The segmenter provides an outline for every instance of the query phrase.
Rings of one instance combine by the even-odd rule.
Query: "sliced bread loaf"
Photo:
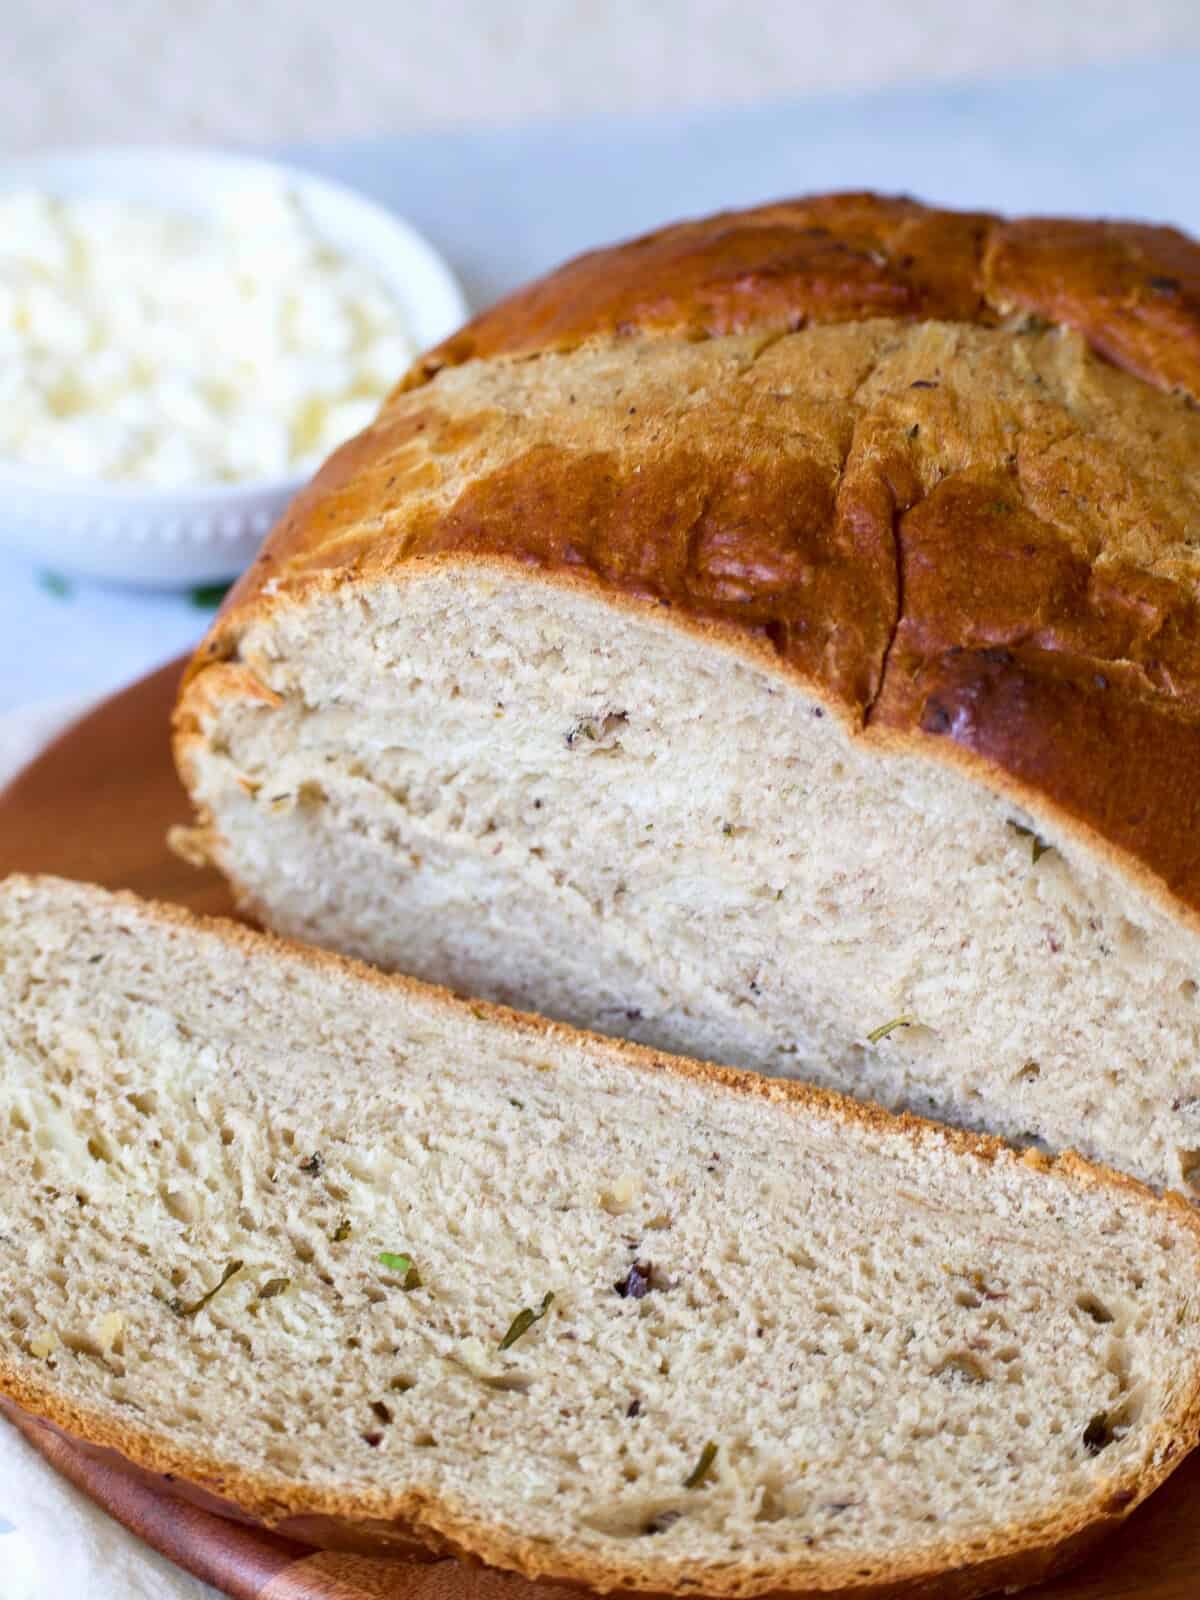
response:
[[[280,930],[477,993],[684,1053],[811,1080],[1054,1148],[1073,1147],[1163,1185],[1200,1187],[1200,246],[1171,230],[1108,223],[1010,222],[866,196],[832,196],[689,224],[578,261],[483,317],[425,360],[371,428],[334,458],[290,511],[198,655],[178,712],[178,761],[201,814],[196,847],[227,871],[248,909]]]
[[[939,1574],[958,1598],[1039,1578],[1122,1517],[1183,1459],[1200,1427],[1200,1223],[1187,1206],[1068,1157],[1055,1162],[798,1086],[668,1058],[476,1004],[226,926],[57,880],[9,880],[0,891],[1,1139],[4,1199],[0,1244],[0,1392],[74,1434],[309,1538],[455,1549],[508,1569],[660,1594],[906,1594]]]

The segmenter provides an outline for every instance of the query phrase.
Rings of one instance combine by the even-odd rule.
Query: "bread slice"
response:
[[[1157,1184],[1200,1189],[1200,248],[1172,230],[1106,223],[1005,221],[872,197],[834,195],[686,225],[585,258],[496,308],[426,359],[372,427],[333,459],[287,515],[199,653],[179,707],[178,758],[199,812],[199,846],[230,876],[247,910],[282,931],[467,991],[670,1050],[813,1081],[1053,1149],[1075,1148]]]
[[[1069,1157],[1055,1161],[793,1085],[665,1057],[492,1008],[223,925],[63,881],[10,879],[0,890],[3,1224],[0,1230],[0,1392],[86,1441],[312,1539],[448,1548],[523,1573],[659,1594],[880,1595],[941,1573],[957,1597],[1039,1579],[1129,1512],[1192,1448],[1200,1422],[1200,1223],[1187,1206]]]

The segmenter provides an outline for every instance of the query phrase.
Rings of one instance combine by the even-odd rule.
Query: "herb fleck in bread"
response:
[[[6,1056],[0,1099],[6,1198],[0,1240],[1,1391],[76,1435],[204,1487],[273,1524],[324,1517],[324,1538],[417,1539],[523,1572],[662,1594],[883,1594],[940,1574],[957,1597],[1037,1579],[1129,1510],[1177,1464],[1196,1439],[1200,1382],[1200,1223],[1185,1205],[1068,1157],[1055,1162],[797,1086],[660,1056],[507,1013],[218,924],[53,880],[10,880],[0,891],[0,983]]]
[[[177,757],[200,814],[193,846],[217,860],[249,910],[280,930],[467,990],[687,1054],[811,1080],[1054,1148],[1075,1147],[1160,1185],[1200,1185],[1200,246],[1166,227],[1000,219],[860,195],[825,197],[687,224],[576,262],[495,309],[425,359],[369,430],[336,455],[290,511],[198,654],[178,711]]]

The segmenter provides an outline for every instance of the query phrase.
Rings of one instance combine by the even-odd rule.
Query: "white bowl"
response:
[[[0,459],[0,541],[19,548],[46,568],[157,587],[206,583],[230,578],[248,564],[265,534],[305,480],[303,476],[175,490],[81,479]],[[469,312],[461,288],[443,258],[411,226],[354,191],[288,166],[226,153],[181,149],[117,149],[37,156],[0,165],[0,193],[29,188],[59,196],[100,196],[203,217],[211,213],[216,196],[242,178],[269,178],[298,196],[315,229],[348,257],[370,267],[397,298],[420,349],[441,341],[463,322]]]

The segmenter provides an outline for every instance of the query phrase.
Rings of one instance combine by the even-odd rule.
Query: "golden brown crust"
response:
[[[1060,1569],[1121,1521],[1176,1468],[1200,1440],[1200,1373],[1157,1426],[1149,1467],[1100,1482],[1088,1503],[1050,1510],[1038,1523],[1012,1527],[981,1541],[953,1541],[908,1557],[902,1554],[748,1578],[738,1569],[708,1572],[685,1564],[664,1591],[660,1575],[652,1582],[635,1558],[610,1569],[590,1557],[520,1538],[419,1492],[395,1495],[313,1487],[276,1473],[255,1474],[214,1460],[140,1424],[78,1407],[55,1389],[52,1372],[31,1374],[0,1357],[0,1396],[90,1447],[113,1451],[142,1473],[174,1475],[177,1492],[200,1503],[306,1539],[318,1538],[330,1548],[406,1548],[414,1542],[437,1554],[451,1553],[535,1578],[551,1578],[642,1597],[682,1593],[808,1600],[835,1594],[854,1600],[902,1600],[928,1594],[967,1600],[995,1589],[1035,1583]],[[525,1032],[531,1040],[572,1042],[637,1072],[669,1073],[720,1093],[732,1093],[812,1112],[844,1125],[857,1124],[885,1137],[935,1145],[981,1163],[1025,1163],[1053,1182],[1120,1193],[1125,1202],[1162,1215],[1200,1247],[1200,1215],[1177,1194],[1158,1195],[1137,1181],[1098,1166],[1070,1152],[1054,1159],[1036,1152],[1019,1153],[997,1138],[943,1127],[910,1114],[896,1115],[825,1089],[666,1055],[631,1043],[578,1032],[565,1025],[484,1002],[459,999],[446,991],[220,919],[197,917],[181,908],[72,885],[72,892],[131,909],[155,925],[208,932],[255,959],[287,960],[368,987],[414,996],[429,1006]],[[7,881],[14,890],[54,880],[13,879]]]
[[[491,308],[420,360],[405,386],[420,384],[445,366],[470,360],[572,349],[589,340],[668,334],[685,338],[790,331],[804,325],[885,318],[993,323],[1016,309],[1077,329],[1107,358],[1163,388],[1179,388],[1200,400],[1200,250],[1190,238],[1169,226],[1040,218],[1009,221],[982,212],[961,213],[929,207],[908,198],[842,193],[809,197],[674,225],[620,245],[581,256]]]
[[[1200,904],[1200,853],[1172,850],[1172,842],[1182,830],[1200,830],[1200,728],[1195,717],[1129,692],[1130,669],[1105,663],[1105,670],[1029,647],[968,649],[956,645],[938,656],[922,658],[911,679],[893,678],[894,692],[878,706],[880,727],[891,721],[907,733],[915,724],[930,741],[950,741],[961,752],[980,757],[979,768],[1002,769],[1016,798],[1052,791],[1058,816],[1070,818],[1097,846],[1145,870],[1135,876],[1162,885],[1192,909]]]
[[[0,1412],[87,1494],[91,1480],[77,1469],[93,1462],[105,1471],[109,1496],[104,1507],[156,1547],[180,1560],[174,1533],[179,1520],[171,1515],[172,1502],[199,1508],[235,1524],[269,1531],[274,1543],[269,1551],[254,1550],[255,1577],[266,1579],[305,1554],[306,1548],[392,1559],[428,1571],[449,1557],[474,1570],[488,1566],[473,1549],[433,1537],[417,1543],[406,1524],[332,1516],[298,1516],[271,1523],[247,1514],[241,1506],[175,1474],[149,1471],[112,1447],[92,1445],[50,1421],[0,1398]],[[1119,1495],[1112,1497],[1116,1511],[1102,1512],[1095,1522],[1055,1544],[1027,1550],[1018,1556],[994,1556],[942,1572],[864,1583],[860,1572],[855,1587],[770,1590],[761,1600],[822,1600],[839,1593],[854,1600],[967,1600],[1000,1587],[1010,1589],[1040,1582],[1074,1564],[1126,1517],[1125,1500]],[[112,1493],[113,1475],[150,1489],[161,1519],[159,1527],[146,1527],[140,1498],[133,1518],[122,1515],[122,1495]],[[540,1594],[559,1596],[594,1591],[603,1580],[595,1571],[563,1579],[541,1575],[532,1578]],[[646,1600],[675,1600],[671,1592],[608,1586],[600,1592]],[[463,1573],[463,1595],[488,1591]],[[492,1571],[525,1572],[525,1568],[509,1566]],[[166,1522],[170,1532],[164,1541],[161,1522]],[[733,1594],[737,1585],[727,1585],[726,1593]]]
[[[985,214],[941,212],[906,199],[853,193],[812,197],[670,226],[618,246],[583,255],[491,308],[423,357],[405,383],[413,387],[444,367],[468,360],[573,349],[584,342],[658,334],[694,339],[736,334],[789,332],[809,323],[842,323],[876,317],[973,321],[989,316],[981,293],[980,260],[992,219]]]
[[[1200,925],[1200,553],[1200,409],[1099,358],[1078,334],[1048,325],[997,326],[999,283],[1015,305],[1051,310],[1166,387],[1200,337],[1200,248],[1171,231],[1110,224],[992,223],[897,202],[838,196],[680,227],[574,264],[471,325],[485,354],[394,396],[375,425],[337,453],[290,509],[197,653],[181,705],[178,751],[184,778],[208,713],[239,698],[233,677],[199,690],[204,666],[238,660],[244,635],[273,608],[356,583],[413,581],[434,562],[522,570],[528,580],[587,589],[608,604],[640,607],[795,678],[863,737],[962,765],[1036,814],[1097,846],[1188,922]],[[689,322],[697,285],[742,281],[758,248],[761,271],[744,280],[743,321]],[[995,693],[998,651],[1021,663],[1021,687]],[[966,695],[970,663],[986,670],[964,714],[942,702]],[[784,332],[776,299],[786,290],[804,327]],[[507,358],[524,327],[542,352],[536,360]],[[907,273],[904,305],[869,275]],[[626,323],[638,305],[652,334],[637,338]],[[834,294],[833,261],[844,263],[846,294]],[[785,271],[781,229],[796,235]]]
[[[1021,309],[1079,330],[1093,347],[1111,361],[1163,389],[1177,389],[1200,401],[1200,250],[1190,237],[1172,228],[1128,223],[1028,219],[1001,224],[990,232],[983,263],[986,298],[995,310]]]

